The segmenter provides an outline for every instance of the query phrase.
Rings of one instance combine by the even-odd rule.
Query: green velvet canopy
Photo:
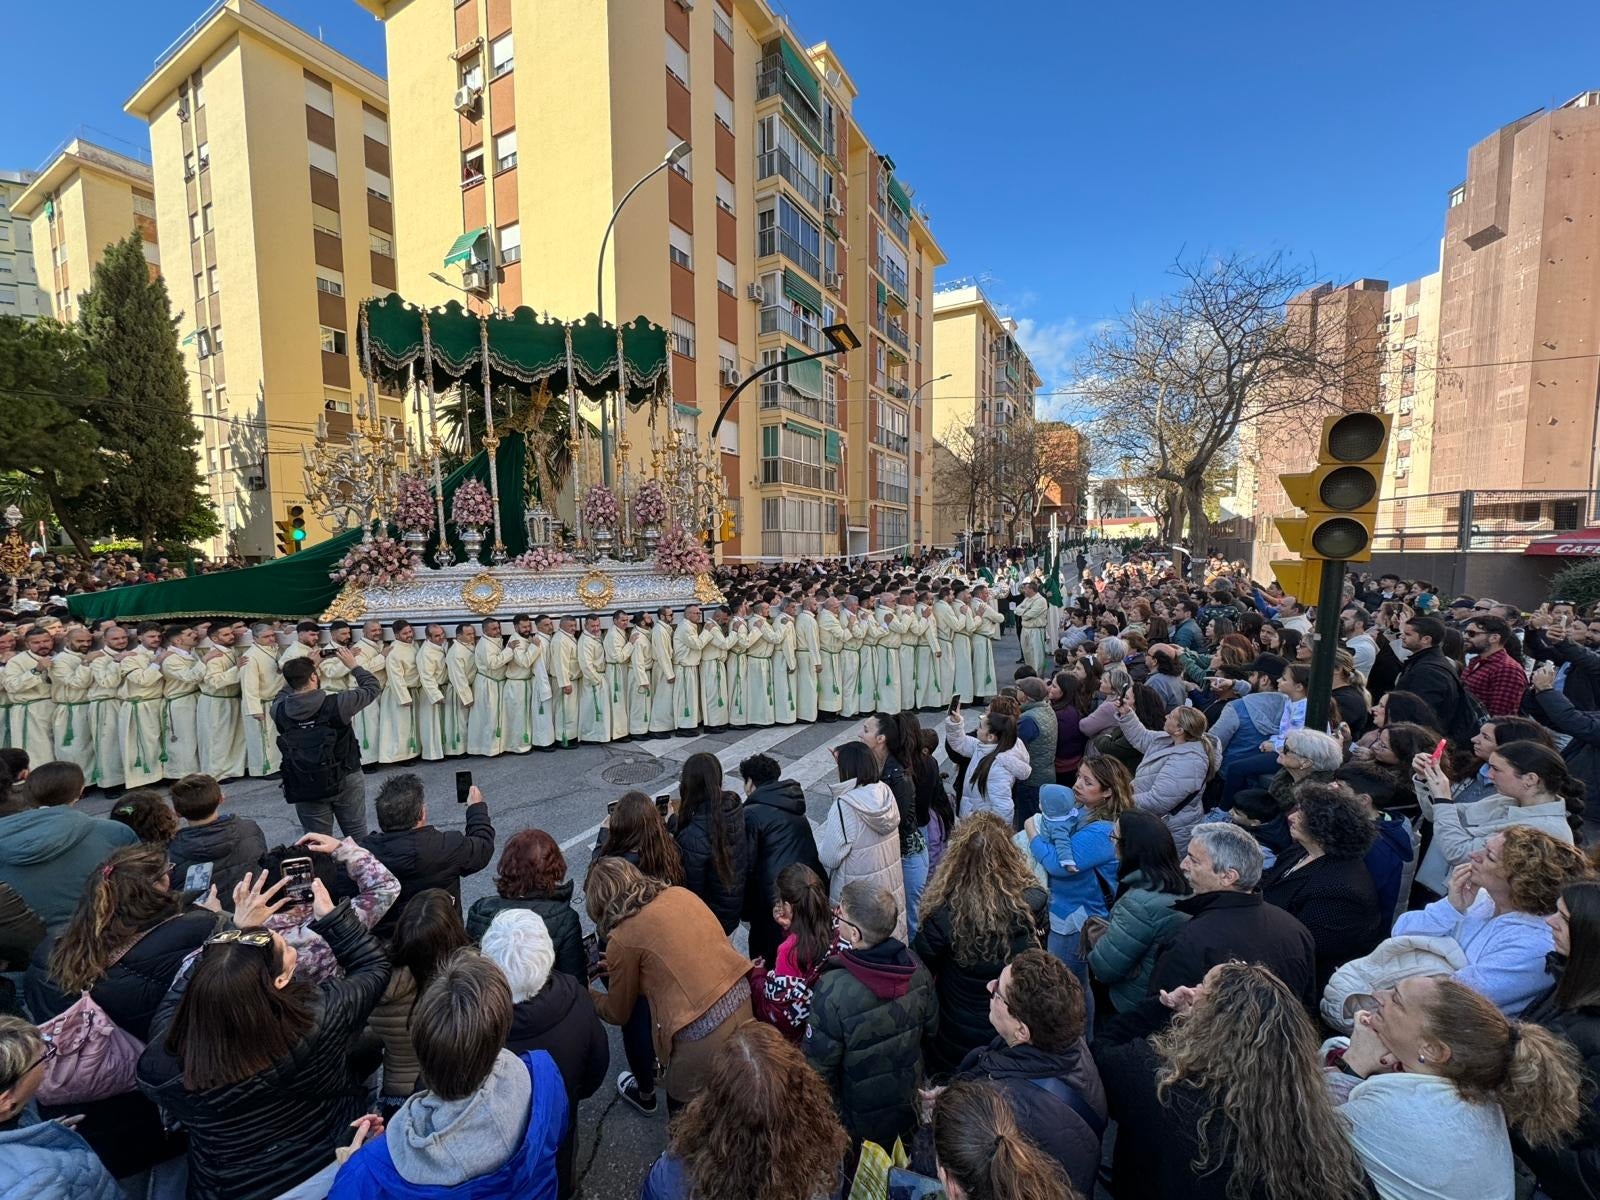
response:
[[[327,609],[341,588],[329,576],[349,549],[360,540],[360,530],[350,530],[294,555],[238,570],[72,596],[67,599],[73,615],[87,622],[114,617],[131,620],[230,617],[249,619],[314,619]],[[507,553],[514,557],[527,549],[523,486],[526,464],[526,448],[522,433],[503,433],[496,456],[503,538]],[[489,485],[488,454],[481,452],[444,480],[446,516],[456,488],[470,478]],[[457,563],[466,560],[463,546],[452,538]],[[424,558],[428,562],[437,543],[437,532],[430,540]],[[481,551],[487,560],[489,545]]]

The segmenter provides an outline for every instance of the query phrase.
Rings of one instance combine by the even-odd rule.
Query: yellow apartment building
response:
[[[211,549],[262,559],[275,553],[274,525],[292,504],[305,504],[301,450],[314,439],[317,418],[325,416],[334,435],[350,429],[356,393],[364,391],[356,339],[358,303],[395,287],[394,220],[385,81],[252,0],[227,0],[212,7],[165,51],[124,110],[149,123],[163,268],[176,311],[181,312],[193,410],[204,431],[204,472],[225,532]],[[401,398],[389,395],[379,402],[384,415],[403,418]],[[307,520],[311,542],[328,536],[317,520]]]
[[[11,316],[32,320],[49,311],[49,302],[37,277],[32,249],[32,238],[29,222],[14,211],[14,206],[35,178],[33,171],[0,170],[0,316]]]
[[[107,246],[122,241],[131,231],[139,231],[152,279],[161,272],[152,167],[138,160],[75,137],[56,152],[14,206],[16,214],[30,222],[40,289],[48,293],[51,316],[63,321],[76,320],[78,296],[91,288],[93,268],[102,260]]]
[[[933,437],[943,444],[959,430],[969,430],[972,437],[1002,436],[1006,425],[1022,414],[1034,416],[1034,399],[1042,379],[1018,341],[1016,320],[1000,314],[980,286],[965,285],[941,289],[931,298],[935,335],[931,377]],[[934,541],[940,545],[951,545],[963,534],[968,515],[965,504],[942,503],[934,513]],[[1000,512],[994,507],[978,513],[975,524],[992,530],[1002,525]]]
[[[485,304],[528,307],[572,320],[599,307],[609,320],[642,314],[672,331],[672,397],[691,425],[707,436],[724,400],[753,370],[825,347],[824,327],[847,322],[865,344],[874,315],[875,155],[849,114],[856,88],[825,44],[807,48],[761,0],[359,0],[385,23],[393,120],[403,134],[394,145],[393,178],[404,201],[396,216],[402,296],[435,305],[473,288]],[[729,557],[825,555],[868,546],[877,531],[896,544],[913,518],[912,499],[872,500],[869,407],[877,391],[866,373],[870,350],[785,369],[746,388],[718,434],[737,534],[722,550]],[[929,287],[939,252],[922,223],[912,245],[902,233],[895,260]],[[601,240],[617,203],[681,141],[692,151],[640,188],[621,212],[599,271]],[[917,463],[911,445],[882,457]],[[645,456],[644,437],[631,436],[635,461]]]

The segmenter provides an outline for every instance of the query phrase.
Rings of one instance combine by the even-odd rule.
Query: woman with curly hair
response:
[[[998,977],[1008,961],[1026,949],[1041,947],[1048,930],[1048,893],[1038,885],[1026,857],[1014,843],[1010,824],[992,813],[977,813],[960,821],[923,896],[922,919],[912,947],[935,978],[940,1014],[938,1032],[925,1046],[930,1073],[952,1072],[969,1052],[987,1044],[993,1036],[989,1021],[989,984]]]
[[[1517,1192],[1509,1127],[1529,1148],[1552,1149],[1561,1146],[1580,1125],[1585,1109],[1580,1058],[1572,1046],[1539,1025],[1508,1020],[1489,999],[1458,982],[1433,975],[1409,978],[1377,995],[1377,1009],[1357,1024],[1350,1040],[1334,1039],[1328,1082],[1349,1140],[1381,1197],[1402,1200],[1509,1200]],[[1557,1195],[1588,1195],[1589,1187]]]
[[[1448,895],[1420,910],[1403,913],[1392,927],[1395,935],[1417,934],[1455,939],[1464,953],[1468,963],[1452,977],[1487,997],[1509,1016],[1518,1014],[1548,986],[1545,959],[1555,946],[1546,918],[1555,911],[1562,888],[1591,875],[1587,859],[1575,848],[1529,826],[1516,826],[1490,836],[1486,844],[1451,872]]]
[[[586,983],[586,960],[578,916],[572,905],[574,884],[567,876],[568,865],[560,848],[546,831],[526,828],[512,835],[502,848],[495,883],[496,895],[478,899],[467,914],[466,931],[473,942],[479,942],[497,914],[508,909],[527,909],[543,918],[556,952],[555,969]]]
[[[1311,933],[1316,945],[1316,984],[1319,994],[1336,968],[1371,951],[1387,932],[1376,888],[1363,860],[1377,835],[1376,824],[1366,807],[1347,785],[1306,781],[1295,787],[1287,824],[1294,845],[1283,853],[1262,880],[1263,899],[1297,917]]]
[[[123,793],[111,810],[109,818],[133,829],[143,843],[165,847],[178,832],[179,824],[176,813],[161,794],[152,789],[137,789]]]
[[[1181,1195],[1186,1200],[1356,1200],[1366,1194],[1362,1169],[1340,1127],[1319,1065],[1317,1032],[1298,999],[1283,982],[1264,966],[1231,962],[1212,967],[1197,986],[1179,988],[1163,997],[1177,1015],[1161,1035],[1118,1043],[1103,1039],[1094,1046],[1112,1117],[1118,1122],[1111,1190],[1119,1200],[1164,1200]]]
[[[1058,1165],[1023,1133],[1006,1098],[990,1083],[972,1080],[954,1083],[940,1094],[933,1108],[933,1137],[937,1163],[937,1175],[948,1200],[1073,1200],[1074,1193]]]
[[[643,1185],[641,1200],[807,1200],[835,1194],[840,1182],[840,1167],[850,1142],[834,1113],[828,1090],[801,1052],[770,1026],[752,1022],[739,1028],[713,1058],[704,1088],[673,1124],[669,1145],[654,1164]]]

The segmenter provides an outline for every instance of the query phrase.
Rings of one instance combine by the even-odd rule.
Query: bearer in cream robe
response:
[[[354,642],[352,647],[358,658],[358,666],[376,676],[381,686],[386,683],[386,659],[384,653],[385,644],[382,623],[376,620],[365,623],[362,637]],[[364,706],[356,715],[353,722],[364,766],[376,765],[380,760],[381,703]]]
[[[902,644],[902,623],[891,598],[886,596],[881,600],[876,612],[880,629],[878,640],[875,676],[879,685],[879,710],[891,714],[898,713],[905,706],[900,671],[900,663]]]
[[[424,638],[417,651],[418,694],[415,702],[417,731],[421,757],[425,761],[440,761],[447,755],[454,714],[452,702],[449,697],[448,645],[443,627],[437,624],[428,624]]]
[[[577,642],[580,677],[579,688],[579,737],[583,742],[604,743],[612,740],[610,681],[605,647],[601,638],[599,617],[591,616],[585,619],[582,634]]]
[[[467,753],[482,756],[497,756],[505,751],[506,723],[504,717],[507,667],[512,657],[501,635],[501,624],[492,618],[483,622],[482,635],[474,644],[474,663],[476,668],[475,699],[468,717]]]
[[[164,753],[163,772],[165,779],[174,780],[199,771],[198,726],[198,695],[200,683],[205,674],[206,664],[193,653],[199,637],[193,627],[167,631],[164,650],[160,659],[164,683],[164,695],[162,709],[164,731],[163,748]]]
[[[822,669],[818,676],[818,708],[821,719],[826,722],[837,719],[841,713],[843,680],[843,653],[848,633],[841,617],[840,602],[837,597],[829,596],[823,602],[817,615],[818,645]]]
[[[699,689],[702,715],[701,724],[707,730],[721,729],[729,724],[731,713],[730,699],[731,691],[728,669],[728,656],[732,640],[729,628],[725,623],[726,610],[718,610],[711,619],[703,621],[698,641],[701,648]]]
[[[917,617],[913,603],[915,594],[909,589],[904,589],[898,594],[892,625],[900,637],[899,662],[899,677],[902,709],[915,710],[919,704],[919,678],[917,674],[917,645],[925,633],[921,620]]]
[[[727,641],[727,678],[729,701],[728,724],[735,729],[745,729],[750,723],[747,689],[748,665],[748,653],[752,637],[759,641],[759,634],[752,634],[746,602],[724,628]]]
[[[447,740],[446,754],[452,756],[468,753],[468,736],[470,716],[476,701],[476,680],[477,672],[474,650],[478,635],[475,626],[463,623],[456,627],[456,634],[446,655],[446,661],[449,684],[447,699],[450,707],[446,719]]]
[[[95,744],[95,765],[89,783],[107,789],[123,787],[125,778],[122,756],[121,725],[122,702],[119,694],[122,677],[120,657],[129,647],[129,631],[114,623],[105,628],[102,647],[88,655],[93,681],[89,696]]]
[[[54,759],[54,706],[50,671],[55,642],[49,632],[36,629],[27,636],[25,649],[19,651],[7,662],[4,674],[6,691],[11,701],[12,744],[28,753],[31,766],[46,763]]]
[[[629,730],[630,737],[649,738],[653,702],[652,690],[653,667],[653,636],[645,621],[645,614],[640,614],[636,622],[630,623],[628,634],[629,654],[629,682],[627,690]]]
[[[998,690],[996,675],[994,649],[1001,632],[1002,618],[996,606],[992,601],[987,587],[980,586],[974,590],[974,607],[978,628],[972,639],[973,657],[974,694],[977,700],[984,701],[996,695]]]
[[[775,648],[773,660],[773,706],[775,723],[782,725],[795,724],[797,713],[796,680],[798,664],[796,627],[793,617],[783,609],[781,601],[773,607],[772,622],[781,639]]]
[[[676,675],[673,691],[673,709],[677,732],[681,734],[693,734],[699,731],[701,723],[700,700],[700,670],[703,652],[701,609],[696,605],[689,605],[685,610],[682,619],[674,624],[672,650]]]
[[[953,640],[956,676],[954,692],[960,693],[964,706],[974,702],[972,637],[980,624],[971,610],[967,589],[962,585],[956,589],[952,610],[958,621]]]
[[[794,621],[795,643],[795,675],[796,717],[803,722],[816,722],[819,711],[819,687],[822,671],[822,662],[815,597],[807,597],[801,601],[801,610]]]
[[[879,711],[880,677],[877,669],[878,645],[882,632],[876,612],[876,598],[869,594],[854,615],[858,623],[859,666],[858,683],[858,712],[861,716]]]
[[[612,741],[625,741],[630,739],[629,722],[629,681],[632,670],[632,648],[629,638],[632,617],[618,610],[612,617],[611,628],[606,631],[603,641],[607,681],[607,700],[610,712],[609,727]]]
[[[503,711],[504,749],[512,753],[527,753],[533,749],[534,663],[542,658],[542,649],[535,647],[533,621],[529,614],[519,614],[513,618],[512,631],[507,637]]]
[[[202,655],[203,671],[196,711],[198,756],[201,771],[219,781],[242,777],[246,769],[244,718],[242,713],[239,657],[242,651],[236,644],[235,627],[219,623],[212,631],[213,648]]]
[[[532,742],[535,749],[548,752],[554,748],[557,699],[551,680],[550,673],[554,652],[555,622],[548,616],[542,614],[535,618],[533,635],[518,652],[520,658],[528,658],[531,671],[531,716]]]
[[[417,758],[422,750],[418,724],[421,685],[415,627],[403,619],[392,623],[393,638],[386,647],[384,685],[378,704],[378,762],[386,764],[405,762]]]
[[[50,665],[51,696],[54,703],[53,725],[54,759],[79,765],[87,782],[94,772],[95,749],[93,715],[89,698],[94,679],[92,669],[86,659],[92,648],[92,635],[88,628],[74,625],[66,631],[62,646],[53,655]]]
[[[939,650],[938,660],[939,692],[945,704],[958,692],[956,656],[954,645],[955,636],[963,627],[963,623],[950,601],[950,588],[945,586],[938,589],[933,607]]]
[[[0,633],[0,747],[10,748],[14,746],[12,731],[11,704],[5,685],[5,666],[15,654],[17,649],[17,638],[14,632],[7,630]]]
[[[853,596],[846,596],[840,617],[843,634],[842,651],[840,657],[840,717],[852,718],[859,713],[861,644],[865,629],[857,616],[857,599]]]
[[[120,676],[119,697],[122,702],[119,726],[124,768],[124,785],[131,789],[157,783],[163,778],[164,732],[164,677],[161,665],[156,660],[162,640],[161,630],[153,625],[140,629],[137,646],[125,653],[118,663]]]
[[[746,652],[745,708],[747,724],[764,727],[774,724],[773,697],[774,652],[782,639],[781,633],[775,630],[768,619],[768,607],[765,603],[756,605],[755,615],[749,619],[744,637]]]
[[[270,717],[271,703],[285,685],[277,662],[280,654],[276,626],[270,623],[259,623],[253,627],[251,644],[242,654],[239,666],[240,686],[247,774],[257,778],[269,776],[280,769],[275,730]]]
[[[553,695],[554,737],[564,747],[577,742],[579,738],[579,688],[581,675],[578,652],[578,621],[572,617],[562,617],[552,638],[549,665],[549,675]]]
[[[671,736],[677,725],[675,712],[676,698],[677,665],[675,661],[675,631],[673,610],[668,606],[657,611],[651,630],[652,686],[652,702],[648,729],[652,735],[660,737]]]
[[[1048,615],[1048,602],[1039,591],[1037,584],[1030,580],[1023,585],[1023,598],[1015,610],[1021,622],[1021,647],[1023,660],[1042,675],[1045,670],[1045,640]]]

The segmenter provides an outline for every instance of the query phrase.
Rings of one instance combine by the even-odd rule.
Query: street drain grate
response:
[[[641,760],[629,760],[604,768],[601,773],[602,779],[611,784],[622,786],[636,786],[648,783],[656,779],[661,773],[660,764],[652,758]]]

